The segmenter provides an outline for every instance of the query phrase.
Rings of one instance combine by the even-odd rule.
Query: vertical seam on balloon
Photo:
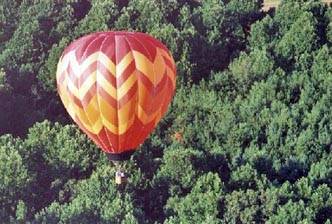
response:
[[[165,100],[163,100],[162,100],[161,106],[159,110],[160,110],[160,121],[162,117],[161,111],[162,113],[162,108],[163,108],[165,104]],[[162,74],[160,75],[164,76],[166,71],[166,77],[167,75],[167,65],[163,57],[164,56],[161,56],[163,60],[165,68],[165,72]],[[166,88],[167,88],[168,83],[169,79],[167,76],[166,79],[167,77],[165,85],[163,89],[163,92],[165,89]],[[158,118],[158,114],[157,114],[154,119],[154,127],[158,126],[157,125],[156,120]],[[167,97],[164,95],[168,94],[164,92],[164,94],[163,95],[163,99],[164,99]],[[152,43],[152,41],[147,38],[148,42]],[[159,49],[158,45],[157,47],[156,45],[156,49]]]
[[[150,40],[148,36],[147,38],[146,37],[147,41],[147,42],[151,43],[149,44],[155,47],[156,51],[156,56],[157,58],[157,54],[161,52],[158,52],[159,47]],[[155,83],[156,85],[155,81],[155,77],[156,73],[154,68],[154,64],[153,62],[154,76],[154,83],[153,96],[155,96],[155,92],[156,88]],[[153,120],[154,122],[153,127],[154,129],[157,125],[156,124],[156,120],[158,116],[158,114],[156,114]],[[166,71],[167,74],[167,67],[165,63],[164,58],[161,56],[163,59],[164,64],[165,68],[165,72],[162,74],[159,75],[165,76],[164,75]],[[163,99],[162,102],[160,109],[159,107],[159,109],[160,113],[163,107],[165,102],[164,101]],[[163,89],[166,88],[168,83],[166,83],[165,86]],[[165,93],[164,91],[163,97],[164,99],[165,97]],[[162,80],[161,78],[160,80]],[[154,110],[153,112],[155,112]]]
[[[92,43],[99,39],[98,37],[97,37],[90,42],[86,47],[82,55],[82,59],[84,57],[86,53],[89,46],[93,44]],[[105,145],[101,138],[99,137],[99,133],[95,134],[101,143],[103,148],[104,147],[107,149],[107,146],[105,147]],[[86,116],[88,121],[89,121],[91,127],[92,127],[91,124],[92,123],[89,118],[90,117],[86,115],[87,113],[84,106],[83,105],[83,110]],[[78,82],[79,88],[80,89],[81,87],[81,83],[80,81]],[[93,73],[95,74],[91,74],[94,75],[96,76],[96,73]]]
[[[158,53],[160,53],[157,50],[158,47],[147,38],[147,42],[149,42],[151,46],[152,45],[156,50],[156,54],[154,59],[153,60],[153,64],[152,62],[153,68],[153,88],[154,86],[153,91],[153,95],[155,98],[156,90],[156,72],[154,62],[156,58]],[[151,58],[151,55],[150,56]]]
[[[132,49],[133,49],[126,36],[125,35],[125,40],[127,43],[129,47],[130,51],[130,52],[132,55],[134,60],[133,60],[135,65],[136,81],[137,90],[136,93],[137,91],[136,98],[136,105],[134,117],[134,121],[135,123],[135,119],[138,119],[138,113],[139,97],[138,79],[137,72],[137,67],[136,62]],[[130,137],[134,136],[133,135],[133,131],[131,131],[131,133]],[[131,138],[130,139],[128,135],[128,138],[130,142]],[[134,126],[134,122],[132,125],[133,126]]]
[[[117,58],[117,34],[115,34],[114,37],[114,53],[115,67],[115,74],[114,74],[116,78],[115,77],[116,93],[116,102],[117,107],[115,111],[116,111],[116,115],[118,123],[118,128],[116,136],[117,140],[117,146],[118,146],[116,150],[115,149],[115,153],[118,153],[121,147],[120,143],[119,128],[120,124],[119,119],[119,109],[118,92],[118,87],[117,70],[117,65],[118,67]]]
[[[142,130],[138,135],[137,138],[140,142],[142,136],[143,136],[146,124],[143,124],[143,123],[138,117],[137,115],[138,120],[140,120],[140,123],[141,121],[143,125]],[[133,40],[134,38],[138,43],[139,44],[141,45],[150,57],[151,59],[151,56],[147,50],[142,43],[143,42],[140,42],[138,38],[136,38],[133,34],[132,38],[133,36]],[[144,111],[146,109],[142,107],[144,106],[141,106]],[[148,105],[151,107],[151,104]],[[138,105],[140,106],[139,102]]]
[[[170,104],[176,93],[176,71],[177,73],[176,68],[176,63],[170,51],[167,52],[167,53],[170,57],[172,59],[171,64],[172,62],[172,67],[174,68],[172,68],[174,83],[174,87],[173,85],[173,80],[168,76],[170,75],[167,75],[168,81],[167,79],[167,84],[168,86],[169,82],[172,82],[171,84],[172,86],[172,95],[169,102]],[[166,66],[168,66],[164,57],[163,58],[164,62]],[[168,111],[168,107],[167,109],[164,113],[165,115]],[[167,73],[169,72],[168,70]],[[169,69],[171,69],[170,67]]]
[[[166,75],[166,79],[165,88],[164,86],[163,90],[168,87],[170,79],[170,77],[168,75],[168,69],[167,71],[168,66],[165,60],[164,56],[161,55],[162,59],[164,63]],[[162,115],[161,112],[163,111],[161,111],[163,107],[164,107],[166,103],[165,100],[163,100],[162,103],[160,110],[160,121],[162,118],[165,113],[166,115],[167,109]],[[166,98],[167,93],[168,92],[164,93],[164,99]],[[155,119],[155,123],[154,127],[156,127],[156,121],[157,115]],[[149,39],[148,40],[149,42],[153,42]],[[168,51],[167,54],[168,54],[172,57]],[[174,90],[172,93],[172,98],[173,96]],[[158,48],[159,50],[159,47],[155,47]],[[164,72],[163,76],[165,74]]]
[[[104,125],[103,120],[104,119],[101,113],[100,102],[98,91],[99,86],[98,85],[97,76],[96,78],[96,88],[97,104],[98,104],[100,119],[101,117],[103,127],[102,128],[105,132],[107,139],[108,143],[107,146],[111,146],[112,149],[115,150],[113,146],[111,141],[110,140],[107,129]],[[98,53],[97,60],[97,64],[96,69],[98,72],[98,65],[100,62],[100,51],[101,51],[104,44],[109,37],[110,36],[105,36],[105,37],[100,46],[100,49]],[[100,73],[96,73],[96,77],[98,74]],[[108,151],[108,148],[107,149]]]

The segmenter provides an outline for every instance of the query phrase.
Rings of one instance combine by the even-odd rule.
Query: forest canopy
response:
[[[318,0],[283,0],[276,10],[261,11],[263,0],[169,0],[68,0],[64,1],[36,0],[0,0],[0,223],[248,223],[332,223],[332,8]],[[124,30],[146,32],[163,42],[171,50],[177,65],[177,89],[169,111],[154,131],[125,165],[130,174],[129,181],[122,189],[114,183],[115,168],[102,153],[70,119],[61,102],[56,90],[55,74],[58,61],[63,50],[72,41],[86,34],[110,30]]]

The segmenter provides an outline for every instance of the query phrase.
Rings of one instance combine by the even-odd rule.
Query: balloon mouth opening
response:
[[[131,156],[135,151],[136,150],[128,150],[130,151],[126,151],[121,153],[106,153],[107,156],[109,160],[114,161],[122,161],[129,160]]]

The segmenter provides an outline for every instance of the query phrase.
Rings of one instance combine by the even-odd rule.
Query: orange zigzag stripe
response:
[[[98,134],[104,126],[114,134],[123,134],[130,128],[136,116],[144,125],[153,121],[158,122],[163,112],[163,108],[157,104],[145,111],[144,105],[151,105],[145,100],[151,101],[162,98],[167,87],[166,83],[170,82],[173,89],[175,88],[175,68],[172,64],[173,60],[171,56],[162,49],[157,49],[157,53],[153,63],[143,54],[137,51],[130,52],[116,65],[105,55],[101,52],[97,52],[91,55],[80,64],[77,61],[74,52],[69,52],[63,57],[58,66],[57,80],[59,88],[59,94],[63,102],[71,117],[77,117],[87,130],[94,134]],[[137,92],[137,88],[141,92],[144,97],[138,97]],[[68,74],[68,68],[72,69]],[[90,75],[88,71],[93,71]],[[155,92],[160,94],[155,95]]]

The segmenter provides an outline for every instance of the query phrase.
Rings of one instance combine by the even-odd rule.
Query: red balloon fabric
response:
[[[64,51],[60,59],[57,70],[57,82],[58,92],[65,107],[69,114],[81,129],[106,153],[119,154],[136,149],[147,137],[155,127],[166,112],[175,90],[176,82],[176,67],[172,56],[168,49],[159,41],[147,34],[136,32],[127,32],[98,32],[83,37],[71,43]]]

